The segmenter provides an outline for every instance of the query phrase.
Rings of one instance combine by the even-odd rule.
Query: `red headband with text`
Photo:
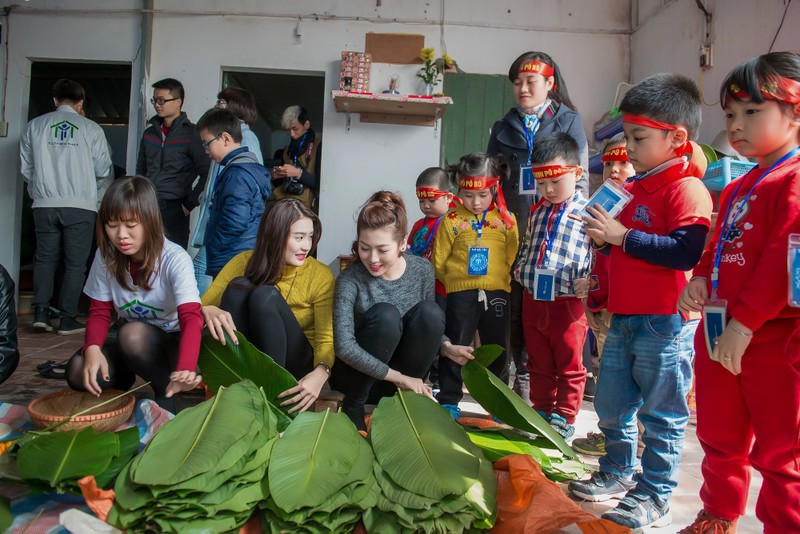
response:
[[[759,88],[762,98],[794,105],[800,104],[800,82],[790,78],[782,77],[773,77],[761,84]],[[733,82],[728,88],[728,94],[732,95],[739,100],[750,100],[751,96],[743,89]]]
[[[617,147],[611,148],[606,151],[601,158],[601,162],[615,161],[628,162],[629,160],[625,146],[619,146]]]
[[[428,199],[436,199],[449,194],[449,191],[445,191],[432,187],[417,187],[416,192],[417,198],[421,200]]]
[[[458,181],[458,186],[460,190],[468,190],[475,191],[487,189],[493,187],[497,187],[497,197],[496,201],[501,217],[507,228],[513,227],[515,223],[513,216],[509,212],[507,208],[502,189],[499,185],[499,177],[479,176],[459,176]]]
[[[550,179],[555,179],[569,173],[576,172],[579,167],[578,166],[556,165],[548,165],[544,166],[540,166],[532,167],[532,175],[535,180]]]
[[[545,63],[538,61],[530,61],[520,66],[519,73],[524,73],[528,72],[540,74],[546,78],[554,76],[554,69],[549,65]]]
[[[662,130],[673,131],[679,128],[675,125],[662,122],[640,115],[624,113],[622,118],[622,122]],[[687,152],[689,145],[688,140],[681,146],[675,150],[677,156],[682,156]]]

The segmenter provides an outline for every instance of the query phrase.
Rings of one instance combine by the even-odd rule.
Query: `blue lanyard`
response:
[[[560,223],[566,210],[569,201],[565,201],[561,206],[558,216],[548,232],[546,230],[545,241],[545,253],[539,266],[541,267],[543,262],[546,266],[549,265],[549,260],[556,232],[560,225]],[[555,209],[555,205],[551,205],[548,209],[545,220],[549,221],[553,209]]]
[[[307,132],[306,131],[301,138],[298,143],[298,151],[296,154],[292,154],[294,163],[294,167],[298,167],[298,158],[302,150],[301,150],[303,142],[307,136]]]
[[[481,239],[485,220],[488,211],[494,207],[491,204],[490,207],[485,210],[481,219],[479,223],[476,215],[473,225],[477,233],[477,240],[479,245]],[[475,226],[477,222],[477,227]]]
[[[429,233],[423,247],[416,247],[412,244],[412,251],[414,254],[419,256],[427,250],[432,238],[433,238],[443,217],[443,215],[437,219],[432,229]]]
[[[747,193],[732,217],[728,217],[732,204],[744,182],[745,177],[751,173],[755,168],[748,172],[739,182],[736,188],[730,197],[725,211],[723,220],[718,241],[716,245],[712,272],[711,276],[712,294],[711,298],[715,300],[719,283],[719,269],[721,264],[723,248],[729,236],[735,222],[754,191],[758,184],[765,179],[770,172],[785,161],[795,156],[800,153],[800,146],[785,155],[772,165],[756,180]]]
[[[535,136],[535,132],[539,124],[540,120],[537,115],[532,128],[528,129],[526,125],[523,117],[520,117],[523,127],[525,133],[528,150],[527,161],[527,165],[530,166],[531,164],[531,157],[534,144]]]

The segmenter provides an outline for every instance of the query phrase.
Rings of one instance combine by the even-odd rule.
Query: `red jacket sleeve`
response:
[[[112,319],[113,305],[113,301],[101,301],[90,298],[90,308],[86,326],[85,343],[80,353],[84,353],[89,346],[96,345],[102,348],[107,337],[110,324]]]
[[[190,302],[178,306],[177,309],[181,335],[180,338],[178,359],[176,371],[196,371],[203,325],[203,320],[201,312],[201,304],[197,302]]]

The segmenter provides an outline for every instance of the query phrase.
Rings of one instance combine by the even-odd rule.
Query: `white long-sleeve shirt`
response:
[[[97,210],[97,180],[111,175],[113,170],[109,147],[103,131],[96,123],[80,115],[70,106],[62,105],[55,111],[38,117],[30,121],[20,142],[20,156],[21,172],[28,184],[29,193],[33,200],[33,208],[71,207],[93,211]]]

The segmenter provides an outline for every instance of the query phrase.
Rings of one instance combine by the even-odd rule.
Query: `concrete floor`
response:
[[[53,334],[35,334],[30,325],[33,316],[21,316],[18,335],[21,357],[20,365],[12,377],[0,387],[0,401],[26,405],[34,398],[66,388],[64,380],[42,378],[38,373],[35,366],[49,360],[60,362],[68,359],[83,344],[83,335],[61,336]],[[702,482],[701,465],[703,454],[695,433],[695,426],[690,426],[687,430],[683,459],[679,474],[679,484],[671,501],[674,520],[672,525],[651,531],[658,534],[673,534],[692,522],[701,505],[698,495]],[[761,484],[761,477],[754,472],[746,516],[740,520],[738,532],[742,534],[754,534],[762,531],[760,524],[755,517],[754,511],[757,494]],[[584,437],[588,431],[597,431],[597,417],[591,403],[585,403],[576,423],[576,437]],[[615,505],[615,500],[608,503],[581,503],[584,509],[599,516],[606,510]],[[484,411],[467,396],[461,405],[465,412],[482,412]],[[596,465],[596,458],[586,457],[585,461],[591,465]],[[145,387],[141,392],[145,395],[152,397],[152,391]]]

